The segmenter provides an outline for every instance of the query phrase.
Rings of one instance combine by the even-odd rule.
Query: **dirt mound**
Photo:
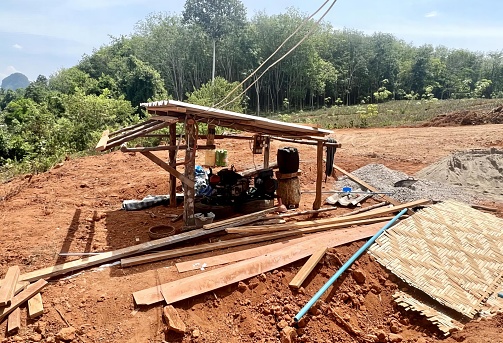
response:
[[[492,198],[499,201],[503,201],[503,150],[499,150],[495,148],[485,150],[472,150],[455,153],[431,165],[416,173],[416,177],[450,184],[460,186],[466,191],[477,195]]]
[[[471,111],[467,110],[449,113],[440,115],[421,125],[424,127],[457,126],[473,125],[494,124],[503,124],[503,106],[500,106],[486,113]]]

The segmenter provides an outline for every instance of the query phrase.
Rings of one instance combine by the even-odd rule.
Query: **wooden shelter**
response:
[[[323,146],[336,146],[340,148],[340,144],[331,142],[324,137],[333,133],[332,131],[299,124],[287,123],[260,117],[243,114],[171,100],[166,100],[140,104],[153,116],[145,121],[113,132],[104,131],[102,137],[96,147],[96,151],[104,151],[120,146],[122,152],[139,152],[167,171],[170,175],[170,202],[172,206],[176,206],[176,177],[184,184],[184,222],[187,227],[194,226],[194,201],[195,195],[194,184],[195,158],[196,150],[202,150],[215,149],[215,140],[228,138],[253,140],[254,136],[237,136],[215,135],[215,126],[224,127],[253,133],[262,137],[264,148],[264,168],[269,168],[270,146],[271,139],[287,142],[312,145],[317,145],[317,173],[316,198],[313,204],[313,209],[320,209],[322,200],[323,152]],[[127,147],[125,143],[140,137],[163,137],[170,140],[168,145],[152,147]],[[177,138],[176,127],[177,123],[182,123],[184,128],[182,136],[185,141],[184,145],[177,144]],[[169,160],[167,163],[152,153],[154,151],[169,151]],[[208,135],[199,135],[199,123],[204,123],[208,125]],[[185,150],[185,162],[177,163],[177,154],[179,150]],[[156,134],[152,132],[169,127],[169,134]],[[197,145],[197,139],[206,139],[206,145]],[[183,174],[176,169],[181,165],[185,165]]]

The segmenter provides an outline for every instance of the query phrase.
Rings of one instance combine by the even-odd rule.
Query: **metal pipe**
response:
[[[295,322],[298,322],[318,300],[337,279],[347,270],[366,249],[370,247],[381,234],[390,227],[404,214],[409,210],[406,208],[399,213],[378,232],[347,261],[326,283],[312,298],[298,313],[294,318]]]

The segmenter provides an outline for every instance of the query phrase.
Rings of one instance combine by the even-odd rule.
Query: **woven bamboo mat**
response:
[[[432,304],[427,304],[404,292],[398,291],[393,296],[396,303],[407,311],[414,311],[426,316],[427,320],[439,328],[444,334],[446,336],[456,331],[460,331],[464,328],[464,324],[452,318],[449,314],[442,310],[441,305],[436,306]]]
[[[445,201],[422,210],[389,229],[372,245],[369,251],[379,262],[407,283],[421,290],[442,304],[459,312],[471,319],[481,310],[482,306],[495,291],[503,288],[503,220],[492,215],[478,211],[465,204],[452,201]]]

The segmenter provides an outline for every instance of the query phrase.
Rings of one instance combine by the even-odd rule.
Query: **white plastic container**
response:
[[[216,151],[214,150],[206,150],[205,153],[205,164],[203,165],[211,167],[215,166],[215,157]]]

